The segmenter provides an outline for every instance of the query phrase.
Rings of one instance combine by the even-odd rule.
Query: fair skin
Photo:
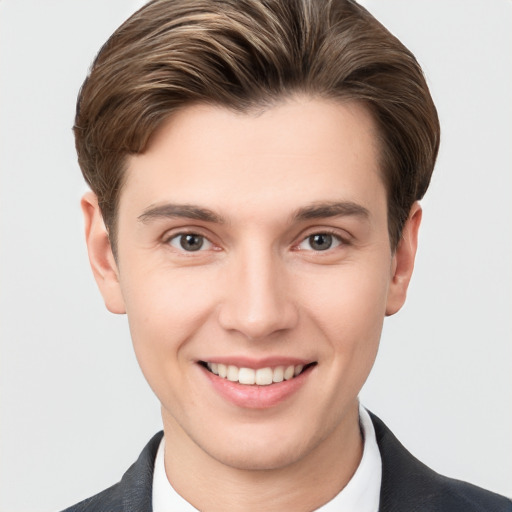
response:
[[[295,96],[262,112],[242,114],[218,107],[199,105],[186,107],[166,122],[153,138],[146,153],[129,157],[118,213],[118,255],[114,260],[95,196],[90,192],[82,200],[91,265],[109,311],[127,314],[136,355],[146,379],[161,402],[166,443],[165,462],[167,475],[174,488],[199,510],[214,511],[288,510],[309,511],[329,501],[347,484],[361,460],[362,444],[358,422],[358,395],[376,357],[384,316],[394,314],[403,304],[413,268],[422,209],[414,204],[397,249],[391,249],[388,234],[386,192],[380,172],[374,123],[365,108],[355,103],[340,103]],[[260,384],[241,383],[242,374],[263,379]],[[299,375],[285,380],[282,375],[290,366]],[[223,365],[232,366],[230,380],[223,375]]]

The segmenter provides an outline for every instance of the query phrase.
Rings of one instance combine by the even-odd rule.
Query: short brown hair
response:
[[[411,52],[362,7],[353,0],[153,0],[128,19],[110,38],[100,50],[80,91],[74,130],[79,163],[86,180],[96,194],[115,251],[115,221],[126,156],[144,152],[153,133],[178,108],[200,102],[218,105],[244,112],[256,106],[267,105],[296,92],[328,99],[361,101],[366,105],[377,124],[380,141],[382,171],[388,194],[388,223],[391,246],[396,246],[413,202],[422,198],[428,187],[438,150],[440,131],[437,113],[421,69]]]

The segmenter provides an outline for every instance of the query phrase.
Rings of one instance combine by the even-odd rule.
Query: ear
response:
[[[422,215],[422,210],[419,203],[415,202],[411,208],[408,218],[402,231],[402,236],[395,251],[392,262],[392,273],[390,286],[388,292],[386,311],[387,316],[392,315],[399,311],[405,302],[407,291],[414,267],[415,258],[418,241],[418,233]]]
[[[102,295],[107,308],[111,313],[121,314],[125,314],[125,305],[119,281],[119,274],[116,262],[114,258],[107,230],[105,226],[96,195],[92,192],[87,192],[82,198],[81,203],[85,224],[85,232],[90,264],[97,284]]]

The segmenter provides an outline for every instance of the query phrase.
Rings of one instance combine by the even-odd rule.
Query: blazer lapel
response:
[[[426,466],[409,453],[379,418],[370,413],[375,428],[377,441],[381,455],[382,463],[382,479],[379,512],[498,512],[512,511],[512,502],[504,497],[482,489],[468,483],[442,476]]]
[[[159,432],[151,439],[142,452],[137,460],[128,470],[124,475],[119,485],[122,498],[122,512],[152,512],[152,489],[154,464],[158,448],[161,440],[163,436],[163,432]]]

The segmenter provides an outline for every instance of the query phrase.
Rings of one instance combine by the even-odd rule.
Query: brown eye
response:
[[[339,246],[343,243],[341,239],[337,236],[333,234],[327,233],[316,233],[309,236],[303,240],[299,246],[300,251],[301,250],[326,251]]]
[[[210,248],[212,244],[207,240],[204,236],[193,233],[184,233],[176,235],[169,240],[169,244],[174,248],[188,252],[194,252]]]
[[[204,240],[201,236],[193,234],[189,234],[185,235],[180,235],[180,244],[183,249],[189,251],[195,251],[199,250],[203,246]]]
[[[308,237],[309,244],[312,249],[318,251],[322,251],[331,248],[333,241],[332,235],[322,233],[320,234],[315,234]]]

